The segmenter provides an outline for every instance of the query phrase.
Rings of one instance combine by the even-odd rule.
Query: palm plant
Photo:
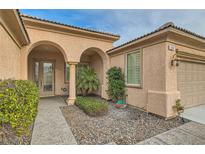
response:
[[[93,69],[88,66],[85,66],[81,67],[79,71],[79,75],[77,79],[77,89],[81,92],[83,96],[85,96],[90,92],[97,90],[98,90],[99,86],[99,81],[95,72],[94,69]]]

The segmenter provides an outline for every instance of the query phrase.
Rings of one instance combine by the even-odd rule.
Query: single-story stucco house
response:
[[[67,100],[68,104],[73,104],[76,97],[76,87],[75,83],[76,69],[82,65],[89,65],[95,70],[100,81],[100,89],[94,93],[108,100],[106,92],[107,88],[106,71],[113,66],[121,67],[125,75],[127,94],[127,103],[152,113],[168,118],[175,116],[176,114],[173,110],[176,100],[180,98],[184,107],[190,107],[202,104],[205,104],[205,37],[176,26],[172,23],[165,24],[156,30],[148,34],[135,39],[114,48],[113,43],[119,39],[119,35],[91,30],[37,18],[25,15],[21,15],[18,10],[0,10],[0,79],[20,79],[31,80],[35,82],[39,88],[41,96],[66,95],[70,94]]]

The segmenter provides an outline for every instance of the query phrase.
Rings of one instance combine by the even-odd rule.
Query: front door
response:
[[[35,61],[34,64],[34,81],[39,88],[40,92],[40,96],[49,96],[54,95],[54,63],[51,61]]]

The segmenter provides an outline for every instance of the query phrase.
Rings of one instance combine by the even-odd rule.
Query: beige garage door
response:
[[[205,104],[205,64],[192,63],[188,62],[180,62],[177,70],[178,86],[178,90],[179,90],[181,94],[181,98],[182,104],[186,107],[191,107],[196,106],[201,104]]]

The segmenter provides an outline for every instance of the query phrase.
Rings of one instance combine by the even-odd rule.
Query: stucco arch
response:
[[[58,44],[54,42],[46,40],[43,40],[36,42],[31,45],[30,46],[27,52],[27,59],[29,55],[35,47],[38,47],[40,45],[50,45],[56,48],[61,52],[63,56],[65,61],[67,62],[68,60],[67,56],[68,57],[64,49],[62,48],[64,47],[62,47]]]
[[[61,46],[56,43],[48,41],[39,41],[37,42],[32,44],[28,47],[26,51],[27,69],[27,79],[32,81],[36,83],[39,88],[41,97],[42,96],[53,95],[62,95],[67,94],[68,91],[66,91],[62,90],[68,87],[65,72],[65,68],[67,60],[67,56],[65,52]],[[50,73],[46,73],[48,69],[50,66]],[[47,90],[43,90],[46,89],[47,87]],[[49,88],[50,85],[50,90]]]
[[[78,56],[77,61],[81,62],[80,61],[80,60],[83,54],[87,51],[94,51],[99,54],[101,58],[105,61],[108,60],[108,55],[101,49],[97,47],[91,47],[87,48],[83,50],[82,51],[80,55]]]
[[[79,58],[78,61],[81,62],[83,55],[89,54],[87,55],[92,55],[92,53],[94,53],[98,55],[100,57],[96,59],[95,58],[90,61],[94,62],[93,61],[99,62],[100,58],[102,62],[102,64],[99,68],[95,68],[97,71],[98,73],[100,69],[101,70],[100,77],[102,81],[101,82],[101,87],[100,92],[101,97],[106,98],[107,98],[106,89],[107,91],[107,86],[106,73],[109,67],[109,58],[107,54],[101,49],[97,47],[90,47],[88,48],[83,51],[82,52],[80,56],[79,54]]]

